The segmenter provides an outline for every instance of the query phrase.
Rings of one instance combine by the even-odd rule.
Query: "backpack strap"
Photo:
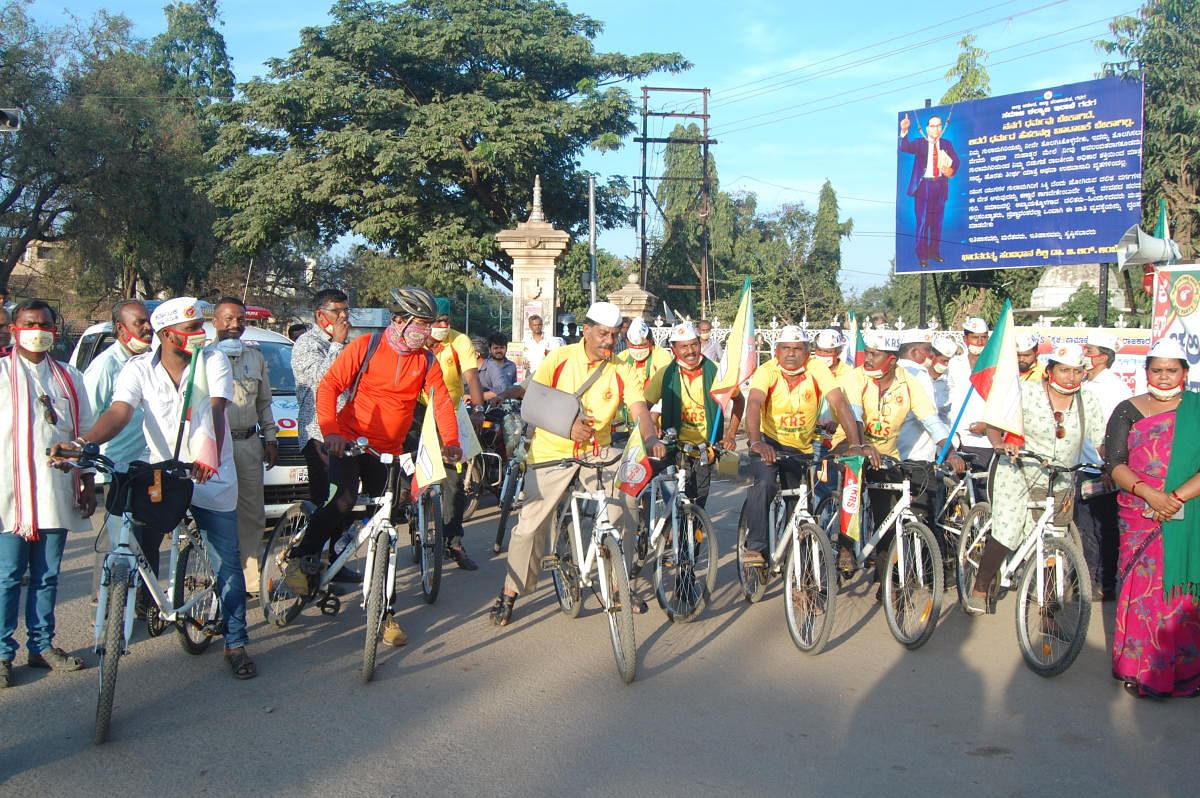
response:
[[[360,383],[364,375],[368,368],[370,360],[378,348],[383,336],[383,331],[374,331],[371,336],[365,355],[360,363],[354,380],[347,394],[347,403],[352,402],[356,396]]]

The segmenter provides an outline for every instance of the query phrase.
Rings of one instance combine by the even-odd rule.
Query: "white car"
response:
[[[297,419],[298,409],[291,363],[292,343],[285,335],[248,325],[241,339],[246,345],[258,347],[267,363],[273,397],[272,408],[278,431],[279,456],[276,467],[264,471],[264,499],[268,523],[281,516],[294,502],[309,499],[307,466],[298,446]],[[90,326],[81,334],[69,362],[81,371],[101,352],[114,341],[111,321]],[[209,343],[216,337],[211,323],[205,323],[205,332]]]

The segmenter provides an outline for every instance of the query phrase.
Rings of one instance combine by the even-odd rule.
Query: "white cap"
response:
[[[686,342],[698,339],[699,334],[694,324],[689,321],[684,321],[674,326],[671,330],[668,340],[669,343],[682,342]]]
[[[822,349],[833,349],[838,348],[844,345],[844,340],[841,334],[837,331],[833,329],[825,329],[818,332],[814,341],[814,347]]]
[[[650,329],[648,324],[643,317],[637,317],[632,319],[624,337],[631,346],[640,346],[646,343],[650,335]]]
[[[604,301],[599,301],[591,304],[585,315],[585,323],[589,321],[601,325],[611,327],[619,327],[622,322],[622,315],[620,310],[615,304]]]
[[[903,331],[900,335],[900,344],[929,343],[929,337],[927,331],[920,328],[911,328]]]
[[[165,301],[154,309],[150,319],[152,327],[156,331],[178,324],[190,322],[202,317],[197,298],[184,296],[175,298]]]
[[[1157,357],[1175,359],[1179,359],[1187,362],[1188,359],[1185,352],[1179,343],[1173,338],[1164,338],[1155,342],[1151,347],[1148,353],[1148,357]]]
[[[964,332],[975,334],[989,334],[989,328],[987,324],[982,318],[976,317],[969,317],[964,321],[963,326]]]
[[[775,344],[806,342],[807,340],[801,328],[795,325],[788,325],[783,327]]]
[[[1114,335],[1102,332],[1092,332],[1087,339],[1087,345],[1094,346],[1116,352],[1119,348],[1119,339]]]
[[[1040,337],[1031,333],[1023,333],[1015,337],[1016,350],[1019,352],[1027,352],[1037,348],[1040,343]]]
[[[901,343],[899,334],[888,332],[874,332],[866,341],[868,347],[882,351],[893,352],[897,352]]]
[[[1076,343],[1061,343],[1053,349],[1048,358],[1051,362],[1075,368],[1084,368],[1084,357],[1082,346]]]
[[[955,339],[947,335],[936,335],[932,341],[932,346],[935,351],[946,357],[954,357],[958,352],[959,348]]]

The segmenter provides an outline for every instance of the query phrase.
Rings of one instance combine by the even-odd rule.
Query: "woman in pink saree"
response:
[[[1178,344],[1168,338],[1155,344],[1146,363],[1148,391],[1118,405],[1108,423],[1105,450],[1110,475],[1121,491],[1118,500],[1120,515],[1119,592],[1113,648],[1113,674],[1133,696],[1200,696],[1200,502],[1192,501],[1200,495],[1200,395],[1185,390],[1188,367],[1186,356]]]

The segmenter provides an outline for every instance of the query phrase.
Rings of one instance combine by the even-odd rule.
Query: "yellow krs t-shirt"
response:
[[[704,397],[703,370],[702,366],[690,371],[679,365],[677,372],[680,381],[681,415],[680,424],[677,430],[679,440],[685,443],[700,444],[707,444],[707,422]],[[652,376],[645,390],[645,400],[652,405],[660,401],[663,393],[663,385],[667,369],[663,366]]]
[[[812,443],[822,397],[840,386],[825,363],[809,357],[803,374],[791,379],[783,374],[777,360],[773,358],[758,367],[750,380],[750,389],[762,391],[766,396],[761,417],[761,433],[782,445],[807,453],[812,453]]]
[[[901,428],[910,411],[917,420],[937,419],[937,412],[927,391],[903,368],[895,368],[893,383],[881,394],[876,380],[867,376],[863,368],[859,366],[843,379],[843,387],[850,403],[856,410],[861,406],[861,418],[864,430],[864,442],[871,445],[882,455],[899,458],[898,443]],[[835,448],[846,436],[840,428],[831,443]]]
[[[672,362],[673,356],[671,352],[662,347],[656,345],[651,347],[648,357],[640,363],[636,361],[628,350],[617,356],[617,361],[625,364],[642,377],[641,387],[645,390],[654,376]]]
[[[534,381],[571,394],[577,391],[596,368],[607,365],[606,371],[588,389],[580,399],[583,409],[592,416],[596,442],[602,447],[611,444],[611,424],[619,409],[644,400],[642,381],[626,364],[607,361],[590,362],[582,342],[551,350],[532,377]],[[544,429],[537,429],[532,438],[529,451],[529,461],[533,464],[576,456],[576,443],[569,438],[558,436]],[[582,450],[579,454],[591,454]]]
[[[450,399],[456,406],[465,393],[463,373],[473,368],[478,369],[478,357],[468,336],[452,329],[444,341],[435,343],[433,351],[442,371]]]

